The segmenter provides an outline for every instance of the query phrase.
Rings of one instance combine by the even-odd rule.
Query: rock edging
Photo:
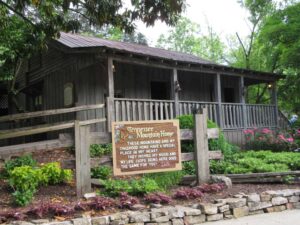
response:
[[[250,215],[265,213],[278,212],[291,209],[300,209],[300,189],[285,189],[287,190],[271,191],[266,191],[260,194],[255,193],[246,195],[242,193],[226,199],[218,199],[213,203],[201,203],[190,206],[182,206],[178,205],[174,206],[162,206],[158,204],[153,204],[151,209],[139,211],[131,211],[121,212],[106,216],[89,218],[91,217],[76,218],[70,221],[61,222],[44,220],[34,220],[29,222],[21,221],[17,221],[10,223],[16,225],[31,225],[35,224],[52,225],[126,225],[124,224],[133,225],[192,225],[206,222],[207,221],[215,221],[219,220],[237,218]]]

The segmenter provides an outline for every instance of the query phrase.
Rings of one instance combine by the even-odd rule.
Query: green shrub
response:
[[[131,188],[132,188],[131,192],[127,192],[130,194],[136,196],[138,196],[146,194],[160,190],[159,186],[158,185],[154,179],[147,178],[143,178],[139,180],[132,180],[130,183]]]
[[[32,199],[34,194],[37,190],[38,186],[43,185],[52,184],[56,184],[70,181],[72,178],[72,170],[65,170],[61,169],[59,163],[49,163],[42,166],[41,168],[37,167],[25,166],[15,167],[9,174],[9,183],[14,191],[13,195],[14,201],[17,205],[23,206],[28,204]]]
[[[32,201],[35,191],[31,190],[27,190],[25,191],[16,191],[11,195],[13,195],[14,203],[19,206],[25,206],[27,205]]]
[[[34,193],[35,193],[40,182],[40,179],[39,174],[37,169],[33,169],[32,167],[28,166],[20,166],[22,167],[17,167],[9,173],[9,183],[15,192],[13,193],[14,201],[17,205],[23,206],[27,204],[32,200]]]
[[[93,157],[102,157],[104,155],[108,155],[112,153],[112,144],[92,144],[90,147],[90,156]]]
[[[180,115],[182,116],[178,116],[177,119],[179,119],[179,123],[180,129],[193,129],[194,127],[194,120],[193,115]]]
[[[144,176],[145,178],[149,178],[154,180],[159,187],[161,189],[165,191],[166,191],[173,186],[178,185],[184,175],[182,171],[174,171],[172,172],[153,173],[145,174]]]
[[[195,170],[196,166],[195,161],[185,161],[187,162],[183,162],[183,174],[186,175],[192,175],[196,174],[196,168]]]
[[[72,178],[72,174],[71,170],[67,170],[61,169],[60,164],[57,162],[51,162],[53,163],[48,163],[42,166],[41,169],[40,168],[42,174],[45,178],[45,180],[44,180],[46,184],[50,184],[51,185],[65,182],[69,182]]]
[[[209,145],[209,150],[221,150],[224,155],[229,155],[235,153],[239,148],[236,146],[229,144],[226,140],[223,133],[220,130],[219,138],[217,139],[210,139],[208,143]],[[194,125],[193,115],[181,115],[183,116],[176,117],[179,119],[180,129],[193,129]],[[192,140],[190,141],[182,141],[181,144],[182,152],[194,152],[194,144]],[[210,120],[207,120],[207,127],[210,128],[218,128],[217,124]]]
[[[94,178],[98,178],[104,180],[108,179],[112,174],[112,170],[111,167],[107,166],[103,166],[99,167],[93,168],[91,170],[91,177]]]
[[[23,191],[31,189],[36,189],[40,182],[38,175],[37,169],[33,169],[32,167],[28,166],[20,166],[22,167],[17,167],[10,173],[9,182],[10,186],[15,190]]]
[[[130,181],[124,180],[118,180],[111,179],[107,180],[103,180],[101,181],[104,187],[103,194],[113,197],[117,196],[122,192],[128,192],[128,194],[130,189],[131,189],[129,182]]]
[[[31,155],[26,155],[19,157],[15,159],[9,160],[5,163],[4,168],[7,174],[8,174],[12,171],[17,167],[26,166],[35,167],[37,164],[37,162],[33,159]]]
[[[112,179],[106,180],[101,180],[102,183],[104,187],[103,194],[113,197],[117,196],[122,192],[126,192],[131,195],[138,196],[157,191],[161,190],[155,181],[155,180],[148,178],[141,178],[143,179],[135,180],[129,180],[131,181],[125,180],[116,180]]]

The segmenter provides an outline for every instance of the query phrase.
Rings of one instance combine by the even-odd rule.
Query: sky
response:
[[[233,35],[238,32],[241,37],[245,37],[249,32],[249,28],[246,21],[249,14],[248,14],[246,10],[241,7],[237,0],[187,0],[188,5],[186,11],[186,12],[182,15],[199,24],[202,30],[206,30],[208,24],[212,27],[215,32],[220,35],[223,41],[226,41],[226,37]],[[156,22],[155,27],[146,27],[143,23],[139,22],[137,24],[137,30],[146,35],[149,45],[154,46],[160,34],[167,33],[169,27],[164,24],[160,22]]]

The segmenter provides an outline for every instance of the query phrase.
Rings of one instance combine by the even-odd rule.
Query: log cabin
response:
[[[235,68],[218,64],[200,58],[193,55],[140,45],[107,40],[62,32],[59,39],[50,42],[46,51],[31,58],[24,66],[23,72],[18,75],[17,80],[18,89],[21,90],[20,101],[27,112],[52,109],[65,108],[76,106],[105,103],[106,110],[91,110],[87,112],[78,112],[47,118],[41,118],[35,123],[50,123],[75,119],[84,120],[107,117],[107,124],[93,125],[92,130],[102,132],[110,132],[110,121],[156,120],[171,119],[184,114],[191,114],[194,108],[207,107],[209,119],[215,121],[224,132],[226,137],[233,143],[241,145],[244,140],[243,129],[264,127],[273,128],[281,126],[276,93],[276,81],[282,77],[278,74]],[[270,104],[248,104],[245,99],[248,86],[261,83],[268,83],[271,99]],[[51,133],[46,138],[53,138],[56,134]]]

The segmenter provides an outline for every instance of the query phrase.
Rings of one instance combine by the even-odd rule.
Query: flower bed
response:
[[[55,221],[51,223],[47,219],[43,222],[38,224],[54,224],[58,225],[73,224],[85,224],[89,225],[96,224],[106,225],[113,224],[138,224],[160,223],[173,224],[196,224],[205,222],[236,218],[250,215],[275,212],[278,212],[290,209],[300,209],[300,189],[284,189],[286,190],[272,191],[266,191],[259,193],[244,194],[242,193],[229,198],[216,199],[213,203],[205,203],[201,202],[194,203],[192,207],[188,206],[178,205],[168,206],[164,207],[158,204],[153,204],[151,208],[137,211],[127,211],[119,212],[109,215],[98,217],[94,217],[86,216],[62,222]],[[48,205],[46,204],[41,207],[35,207],[31,209],[31,213],[37,214],[41,216],[47,211],[60,212],[61,214],[74,212],[74,210],[91,209],[95,208],[102,209],[112,206],[113,200],[101,197],[96,197],[83,204],[78,204],[73,208],[62,205]],[[36,224],[37,220],[33,220],[32,223],[26,222],[27,225]],[[17,214],[6,214],[15,218]],[[17,224],[21,224],[20,220]]]
[[[298,129],[296,132],[292,131],[272,130],[267,128],[263,128],[261,129],[250,129],[244,130],[245,138],[246,136],[246,149],[257,150],[261,150],[266,149],[274,151],[290,151],[298,148],[298,141],[297,141],[300,135],[300,133]]]

